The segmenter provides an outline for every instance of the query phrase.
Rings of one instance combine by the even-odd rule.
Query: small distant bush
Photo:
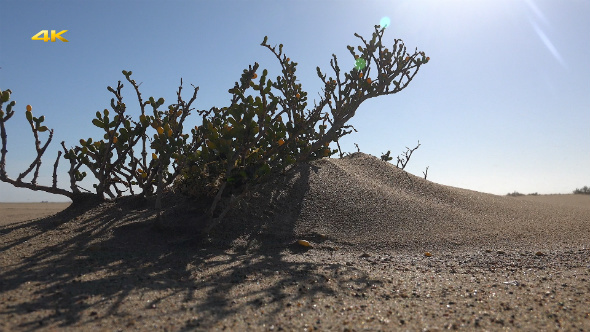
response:
[[[398,155],[397,158],[397,162],[395,166],[398,168],[405,169],[414,151],[416,151],[421,145],[419,141],[416,147],[412,148],[406,147],[406,151],[404,151],[402,155]],[[387,162],[392,160],[394,158],[390,156],[391,151],[389,149],[387,152],[381,155],[381,160]]]
[[[412,148],[406,147],[406,151],[404,151],[402,155],[398,155],[397,158],[397,162],[395,166],[404,170],[410,160],[413,153],[416,149],[417,150],[421,145],[419,141],[416,147]],[[391,151],[389,149],[386,153],[382,153],[381,157],[381,161],[388,162],[394,159],[390,155]],[[427,169],[423,172],[424,178],[425,179],[427,179],[428,167],[425,168]]]
[[[390,156],[391,151],[389,149],[387,152],[381,155],[381,160],[387,162],[392,160],[394,158]]]
[[[536,192],[532,193],[527,194],[530,196],[536,196],[540,195]]]
[[[512,192],[514,193],[508,193],[507,196],[517,197],[518,196],[523,196],[525,195],[516,191]]]
[[[587,186],[585,186],[580,189],[576,189],[572,192],[575,194],[590,194],[590,188]]]

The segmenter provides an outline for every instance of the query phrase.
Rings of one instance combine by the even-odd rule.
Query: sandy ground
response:
[[[544,204],[554,205],[562,207],[583,208],[590,208],[590,195],[584,195],[580,194],[576,195],[572,194],[554,194],[550,195],[535,195],[519,196],[514,199],[528,201],[537,203]]]
[[[295,172],[295,176],[277,180],[247,201],[208,239],[193,237],[198,220],[197,205],[173,195],[167,198],[163,222],[157,222],[151,204],[134,198],[99,204],[88,201],[45,219],[29,220],[30,206],[20,221],[0,224],[0,331],[378,331],[506,330],[523,331],[590,331],[590,196],[572,195],[501,197],[440,185],[408,175],[373,157],[359,154],[349,158],[321,161]],[[296,240],[309,240],[310,248],[297,245]]]
[[[0,203],[0,226],[20,221],[32,220],[49,216],[57,213],[67,208],[72,203]]]

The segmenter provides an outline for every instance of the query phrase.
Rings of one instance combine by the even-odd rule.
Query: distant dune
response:
[[[46,217],[66,209],[71,203],[0,203],[0,225],[4,225],[15,222],[24,221]]]

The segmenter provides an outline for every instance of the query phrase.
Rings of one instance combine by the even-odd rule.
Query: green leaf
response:
[[[260,176],[267,174],[270,172],[270,167],[269,165],[265,163],[256,171],[257,175]]]
[[[39,133],[40,132],[44,132],[48,130],[49,129],[45,126],[42,126],[37,129]]]
[[[8,91],[10,90],[6,90],[2,92],[0,99],[1,102],[7,102],[10,98],[10,94],[12,94]]]
[[[104,128],[105,127],[103,122],[102,122],[97,119],[93,119],[92,122],[94,125],[100,128]]]
[[[206,143],[209,148],[211,149],[215,149],[217,147],[215,143],[211,141],[207,141],[207,143]]]
[[[26,113],[26,117],[29,122],[32,122],[33,120],[32,112],[27,111]]]

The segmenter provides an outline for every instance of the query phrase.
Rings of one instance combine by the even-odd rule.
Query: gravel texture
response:
[[[426,331],[459,330],[590,331],[590,196],[575,195],[502,197],[440,185],[408,174],[372,156],[358,153],[343,159],[326,159],[303,165],[259,188],[259,193],[243,200],[209,239],[195,236],[202,222],[200,205],[173,194],[166,197],[163,218],[157,219],[150,203],[133,197],[100,204],[92,201],[74,204],[61,213],[42,219],[0,225],[0,331],[217,331]],[[308,241],[309,248],[296,243],[298,239]]]

